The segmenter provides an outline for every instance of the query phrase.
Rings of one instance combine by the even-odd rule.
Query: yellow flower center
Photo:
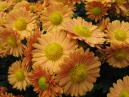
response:
[[[125,41],[127,38],[127,32],[124,31],[119,29],[114,31],[114,35],[116,39],[116,40],[121,41]]]
[[[23,81],[25,78],[24,72],[20,70],[18,70],[15,75],[16,75],[17,80],[19,81]]]
[[[72,82],[75,83],[81,82],[81,81],[85,80],[87,74],[86,67],[84,64],[79,64],[77,65],[72,69],[70,73]]]
[[[11,47],[15,47],[16,45],[16,38],[12,36],[9,36],[7,39],[7,44]]]
[[[39,87],[43,90],[45,90],[48,86],[46,82],[46,78],[45,77],[41,77],[40,79],[39,77],[38,83]]]
[[[126,59],[127,55],[128,57],[128,52],[124,50],[118,50],[120,51],[115,51],[114,56],[117,60],[121,61],[125,59]]]
[[[127,91],[123,91],[121,92],[119,97],[129,97],[129,93]]]
[[[27,23],[25,19],[23,18],[18,18],[14,23],[14,28],[17,30],[22,31],[26,29],[27,25]]]
[[[92,13],[95,15],[97,15],[101,14],[102,10],[100,9],[102,8],[96,7],[92,9]]]
[[[63,49],[61,45],[57,43],[51,43],[47,45],[45,49],[45,54],[48,59],[54,61],[58,60],[63,54]]]
[[[73,31],[79,35],[79,36],[86,37],[86,38],[91,36],[93,34],[91,32],[87,27],[79,25],[75,25],[73,28]]]
[[[53,12],[49,17],[49,19],[52,24],[56,25],[56,26],[61,24],[63,20],[63,17],[61,13],[57,11],[55,12]]]
[[[0,2],[0,13],[1,11],[5,11],[5,10],[8,6],[7,7],[7,3],[3,2]]]

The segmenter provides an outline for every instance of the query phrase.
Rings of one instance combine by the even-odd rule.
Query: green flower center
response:
[[[45,49],[45,54],[48,59],[54,61],[58,60],[63,54],[63,49],[61,45],[56,43],[51,43],[47,45]]]
[[[15,47],[16,45],[16,38],[11,36],[10,35],[7,39],[7,44],[12,47]]]
[[[114,31],[115,38],[119,41],[125,41],[127,38],[127,32],[126,32],[122,30],[119,29]]]
[[[114,56],[117,60],[121,61],[125,59],[126,59],[127,55],[128,57],[128,52],[124,50],[118,50],[120,51],[116,51],[114,54]]]
[[[27,23],[25,19],[23,18],[19,18],[14,22],[14,26],[16,30],[22,31],[26,29],[27,25]]]
[[[79,25],[75,25],[73,28],[73,31],[77,33],[76,34],[80,35],[78,36],[86,37],[86,38],[91,36],[93,34],[91,32],[87,27]]]
[[[38,83],[39,87],[43,90],[45,90],[48,86],[46,82],[46,78],[45,77],[41,77],[40,79],[39,77]]]
[[[61,13],[56,11],[57,12],[53,12],[49,17],[50,22],[55,25],[56,25],[56,26],[61,24],[63,20],[63,17]]]
[[[25,76],[23,71],[19,70],[20,71],[17,71],[15,75],[16,75],[17,80],[22,81],[25,79]]]
[[[121,92],[119,97],[129,97],[129,93],[127,91],[123,91]]]
[[[101,14],[102,10],[100,9],[102,8],[96,7],[92,9],[92,13],[95,15],[97,15]]]
[[[1,11],[5,11],[5,10],[8,6],[7,7],[7,3],[3,2],[0,2],[0,13]]]
[[[72,69],[70,73],[72,82],[75,83],[81,82],[81,81],[85,80],[87,74],[86,67],[84,64],[79,64],[77,65]]]

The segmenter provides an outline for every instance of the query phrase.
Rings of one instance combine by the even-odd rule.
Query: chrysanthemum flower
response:
[[[68,36],[74,39],[84,40],[85,42],[91,46],[95,46],[97,44],[101,44],[105,41],[104,36],[105,36],[103,32],[100,31],[97,26],[93,25],[92,24],[91,22],[87,22],[83,19],[82,18],[78,18],[76,19],[71,19],[69,22],[65,23],[64,27],[64,31],[65,29],[68,33],[70,35]]]
[[[0,97],[16,97],[10,93],[4,93],[0,92]]]
[[[30,8],[30,3],[26,1],[20,1],[22,2],[18,2],[13,8],[14,9],[25,8],[27,10],[31,9]]]
[[[0,33],[0,38],[1,42],[0,43],[0,53],[3,52],[7,54],[5,55],[9,55],[18,56],[16,57],[21,56],[22,56],[23,52],[23,51],[25,47],[21,42],[22,41],[18,38],[20,37],[19,33],[16,32],[11,29],[5,28],[1,28]]]
[[[38,38],[41,37],[41,32],[37,31],[33,34],[34,35],[30,37],[27,41],[27,46],[24,51],[24,57],[23,61],[26,66],[26,67],[31,68],[32,62],[32,56],[33,44],[37,42]]]
[[[129,4],[128,0],[113,0],[115,1],[114,4],[115,12],[118,14],[125,16],[129,16]]]
[[[114,1],[112,0],[84,0],[87,2],[93,2],[93,1],[105,3],[112,3]]]
[[[79,3],[82,1],[85,1],[83,0],[53,0],[52,2],[58,3],[62,3],[66,5],[70,5],[68,6],[73,7],[74,4]],[[48,1],[51,2],[51,0]]]
[[[38,93],[39,93],[39,97],[56,97],[60,95],[61,91],[61,89],[56,82],[55,78],[52,76],[47,72],[40,67],[36,67],[32,72],[30,76],[30,80],[32,84],[34,87],[34,91]]]
[[[68,5],[60,4],[58,5],[53,5],[49,6],[45,9],[44,10],[42,14],[42,20],[44,29],[48,30],[46,31],[58,30],[62,29],[63,26],[62,25],[72,17],[72,12],[71,8],[68,7]]]
[[[104,3],[97,1],[92,1],[94,2],[90,2],[86,3],[86,8],[88,16],[88,18],[89,18],[96,21],[101,20],[105,15],[106,17],[108,8],[106,3]]]
[[[110,65],[114,67],[121,68],[123,68],[129,66],[128,61],[129,63],[129,46],[127,45],[114,45],[116,44],[113,45],[110,47],[106,49],[105,48],[105,52],[107,56],[107,61],[109,64]]]
[[[4,12],[5,10],[9,8],[10,4],[6,1],[0,1],[0,12]]]
[[[110,93],[107,94],[107,97],[129,97],[129,86],[128,88],[129,84],[129,76],[125,76],[122,81],[121,79],[117,80],[117,83],[115,83],[114,82],[113,87],[110,88]]]
[[[128,44],[129,42],[129,23],[127,22],[123,22],[125,21],[120,22],[119,20],[117,20],[113,21],[111,24],[110,22],[107,29],[107,33],[110,43],[111,41],[111,45],[112,43],[115,44]]]
[[[30,82],[28,77],[29,71],[24,65],[21,61],[17,61],[13,63],[12,63],[11,67],[9,67],[8,75],[9,73],[8,78],[9,83],[13,86],[13,88],[19,89],[21,91],[22,90],[26,90],[27,86],[29,86]]]
[[[22,39],[25,38],[30,37],[33,33],[34,31],[32,30],[34,30],[36,26],[34,18],[35,18],[32,13],[31,13],[24,8],[18,8],[20,9],[15,9],[10,12],[7,17],[7,22],[6,26],[13,29],[13,30],[17,30],[15,31],[19,32],[20,35]]]
[[[100,69],[99,70],[100,63],[101,62],[99,62],[97,57],[95,57],[93,53],[88,51],[84,52],[79,50],[80,51],[75,52],[70,54],[70,57],[65,59],[63,65],[62,64],[61,69],[59,73],[59,85],[62,86],[65,94],[73,96],[77,96],[77,97],[85,95],[85,93],[91,91],[92,87],[93,89],[93,84],[96,80],[97,77],[99,77],[99,73]]]
[[[0,25],[1,27],[5,24],[6,18],[5,18],[7,14],[4,12],[0,12]]]
[[[36,43],[33,45],[35,49],[33,50],[32,55],[33,56],[32,61],[34,62],[33,66],[37,65],[41,65],[42,67],[47,69],[51,71],[49,72],[56,72],[60,70],[60,67],[59,67],[62,63],[65,57],[68,57],[70,52],[73,52],[76,48],[75,41],[71,40],[67,37],[67,33],[66,33],[62,31],[58,32],[56,32],[45,34],[47,35],[42,35],[41,38],[38,39],[38,43]]]

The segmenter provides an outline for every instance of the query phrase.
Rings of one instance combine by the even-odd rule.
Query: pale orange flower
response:
[[[84,52],[80,50],[70,54],[70,57],[65,59],[64,62],[61,67],[61,71],[60,71],[58,76],[59,78],[59,85],[63,87],[64,93],[64,94],[73,96],[77,96],[77,97],[85,95],[87,92],[91,91],[93,87],[93,84],[96,80],[98,76],[99,78],[99,72],[100,70],[99,65],[100,67],[100,62],[99,62],[97,57],[95,57],[93,53],[88,51]]]
[[[128,88],[129,84],[129,76],[125,76],[122,81],[121,79],[117,80],[117,83],[115,83],[114,82],[113,87],[110,88],[110,93],[107,94],[107,97],[129,97],[129,86]]]
[[[70,38],[74,39],[78,39],[84,41],[88,44],[93,47],[97,45],[98,44],[103,44],[104,40],[105,42],[104,36],[105,38],[105,34],[99,29],[98,30],[98,26],[94,25],[90,22],[88,22],[81,18],[76,18],[78,19],[71,19],[70,21],[66,22],[64,26],[64,30],[68,32]]]

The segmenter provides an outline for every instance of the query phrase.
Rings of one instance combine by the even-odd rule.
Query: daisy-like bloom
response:
[[[65,58],[63,65],[62,64],[61,69],[59,73],[59,85],[63,87],[64,92],[66,95],[77,96],[77,97],[85,95],[85,93],[91,91],[92,87],[93,89],[93,84],[96,80],[98,76],[99,77],[100,66],[100,62],[98,61],[98,57],[95,57],[93,53],[88,51],[84,52],[79,50],[80,51],[77,51],[73,53],[71,53],[69,58]]]
[[[42,35],[41,38],[38,39],[38,43],[36,43],[33,45],[35,49],[33,50],[32,55],[33,56],[32,61],[34,62],[33,66],[38,65],[40,64],[42,67],[47,69],[51,71],[49,72],[54,72],[54,73],[60,70],[60,66],[62,63],[65,57],[68,57],[70,52],[73,52],[76,48],[77,46],[75,45],[75,41],[71,40],[67,37],[67,33],[66,33],[62,31],[58,32],[56,32],[45,34],[47,35]]]
[[[55,3],[62,3],[66,5],[70,5],[68,6],[73,7],[73,5],[77,3],[82,3],[80,2],[85,0],[52,0],[54,1],[50,0],[49,1],[50,3],[54,2]]]
[[[36,26],[34,18],[35,18],[32,13],[31,13],[24,8],[18,8],[20,9],[15,9],[10,12],[7,17],[7,22],[6,26],[13,29],[14,30],[15,30],[20,33],[21,39],[22,39],[30,37],[33,33],[35,28],[36,28]]]
[[[12,63],[11,67],[9,67],[8,75],[8,79],[9,83],[13,86],[13,88],[19,89],[21,91],[22,90],[26,90],[27,86],[29,86],[30,82],[28,77],[29,71],[29,69],[25,67],[23,63],[21,61],[17,61],[13,63]]]
[[[22,56],[24,48],[26,47],[24,46],[19,38],[20,37],[19,33],[16,32],[11,29],[5,28],[1,28],[0,34],[0,38],[1,42],[0,43],[0,53],[3,52],[7,54],[8,55],[12,55],[18,57],[18,56]]]
[[[9,8],[10,4],[6,1],[0,1],[0,12],[4,12],[5,10]]]
[[[31,68],[32,62],[32,56],[33,44],[37,42],[38,38],[41,37],[41,32],[38,31],[40,30],[37,31],[33,34],[34,35],[30,37],[27,42],[27,46],[24,52],[24,57],[23,61],[26,67]]]
[[[22,2],[18,2],[13,8],[13,9],[26,8],[26,10],[27,10],[31,9],[28,7],[30,7],[30,3],[26,1],[20,1]]]
[[[0,12],[0,26],[3,26],[5,24],[6,18],[5,18],[7,14],[4,12]]]
[[[44,29],[46,29],[48,31],[52,31],[53,29],[53,31],[62,29],[63,26],[62,25],[72,17],[72,12],[71,8],[68,7],[68,5],[60,4],[58,5],[54,4],[50,6],[49,6],[45,9],[44,10],[42,14],[42,20]]]
[[[64,30],[68,32],[70,38],[75,39],[83,40],[88,44],[93,47],[98,44],[102,44],[105,40],[104,38],[105,34],[99,29],[98,28],[98,27],[94,25],[93,26],[91,22],[87,22],[83,19],[82,18],[78,18],[76,19],[72,19],[68,22],[66,22],[64,26]]]
[[[0,92],[0,97],[16,97],[10,93],[4,93]]]
[[[107,56],[107,61],[109,64],[110,65],[114,67],[121,68],[123,68],[129,66],[128,62],[129,64],[129,46],[127,45],[114,45],[116,44],[112,45],[111,47],[107,48],[104,50]]]
[[[129,4],[128,0],[115,0],[114,4],[117,15],[118,14],[125,16],[129,16]]]
[[[61,89],[58,85],[54,77],[50,75],[47,71],[44,70],[40,67],[36,67],[32,72],[30,75],[30,80],[32,84],[34,87],[34,91],[38,93],[39,93],[39,97],[56,97],[60,95],[61,91]]]
[[[111,24],[110,22],[107,28],[107,36],[109,40],[110,43],[111,41],[111,44],[128,44],[129,42],[129,23],[127,22],[123,22],[125,21],[120,22],[119,20],[117,20],[113,21]]]
[[[105,3],[112,3],[114,1],[112,0],[84,0],[87,2],[91,2],[95,1]]]
[[[117,80],[117,83],[115,83],[114,82],[113,87],[110,88],[110,93],[107,94],[107,97],[129,97],[129,86],[128,88],[129,82],[129,76],[125,76],[122,81],[121,79]]]
[[[87,9],[88,18],[89,18],[96,21],[100,20],[105,16],[107,15],[108,7],[106,3],[104,3],[97,1],[92,1],[94,2],[90,2],[86,3],[86,11]]]

